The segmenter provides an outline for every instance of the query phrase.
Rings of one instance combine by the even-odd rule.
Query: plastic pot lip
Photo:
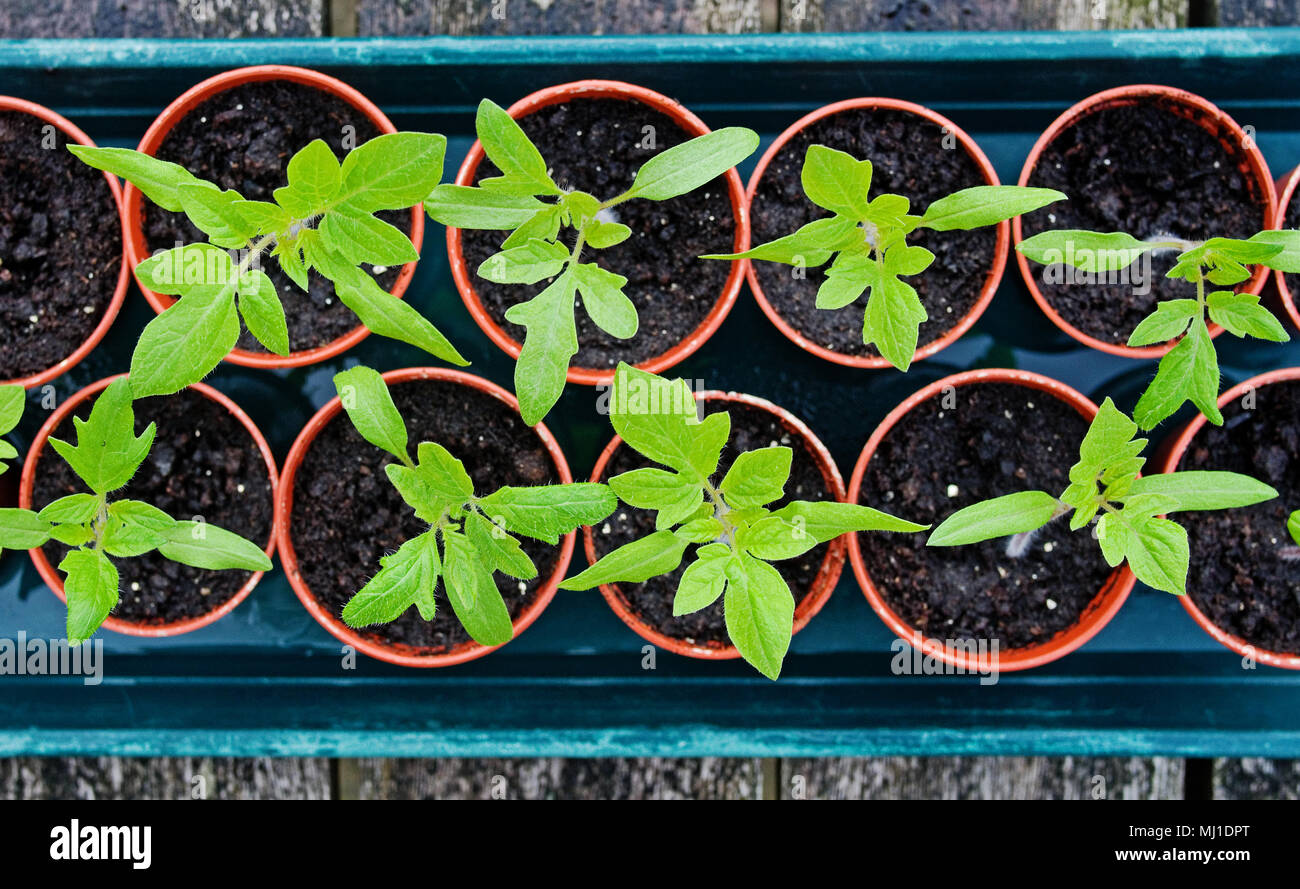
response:
[[[1278,179],[1279,196],[1272,228],[1280,230],[1285,228],[1288,207],[1300,182],[1300,166],[1296,166],[1284,179]],[[1273,275],[1283,304],[1293,324],[1300,330],[1300,307],[1297,303],[1296,295],[1292,293],[1283,273],[1278,272]]]
[[[748,182],[745,197],[750,210],[752,227],[752,205],[763,176],[771,162],[794,136],[812,124],[841,112],[860,109],[891,109],[917,115],[951,132],[968,155],[975,161],[988,185],[1000,184],[992,164],[973,138],[948,118],[922,105],[902,100],[877,97],[864,97],[839,101],[819,108],[800,118],[783,131],[762,155]],[[932,341],[919,346],[912,358],[915,362],[931,356],[953,344],[976,323],[990,304],[1003,276],[1011,235],[1010,225],[1005,221],[998,224],[993,260],[979,295],[972,307],[949,331]],[[780,315],[767,298],[760,283],[752,260],[744,260],[746,277],[761,310],[783,335],[805,351],[825,360],[847,366],[876,369],[892,367],[884,357],[848,355],[829,349],[811,340]]]
[[[805,423],[795,415],[767,400],[742,393],[709,390],[695,394],[698,401],[719,401],[749,406],[773,414],[787,430],[799,436],[809,448],[835,501],[844,502],[845,490],[842,477],[829,451]],[[741,653],[732,645],[716,646],[694,643],[666,635],[645,621],[631,609],[614,584],[605,584],[598,588],[614,613],[635,632],[656,646],[688,657],[723,660],[739,658]],[[832,541],[811,589],[798,601],[791,635],[797,634],[824,606],[834,590],[842,572],[845,555],[843,537]],[[594,467],[590,480],[599,484],[611,459],[623,440],[616,434],[604,448]],[[583,526],[584,548],[589,565],[597,561],[593,526]]]
[[[1226,631],[1210,620],[1194,603],[1188,593],[1179,598],[1186,611],[1204,631],[1226,647],[1241,655],[1275,667],[1300,671],[1300,655],[1275,652],[1255,646],[1245,640]],[[1231,388],[1220,396],[1217,403],[1221,409],[1250,391],[1275,383],[1300,381],[1300,366],[1274,370],[1253,377]],[[1188,447],[1207,421],[1203,414],[1199,414],[1175,437],[1161,468],[1162,474],[1176,471]]]
[[[310,69],[283,65],[259,65],[230,70],[206,79],[187,90],[164,109],[148,128],[137,149],[152,156],[175,125],[197,106],[217,94],[247,83],[280,80],[313,87],[334,95],[356,108],[383,134],[396,133],[396,128],[385,114],[362,93],[338,79]],[[287,357],[235,348],[224,360],[236,365],[265,369],[286,368],[310,365],[330,359],[354,347],[370,334],[363,324],[355,329],[322,346],[290,353]],[[143,194],[128,182],[123,193],[122,215],[127,256],[132,270],[150,254],[143,230]],[[419,252],[424,236],[424,217],[422,205],[411,208],[411,242]],[[172,297],[153,292],[137,278],[136,283],[154,311],[160,314],[175,301]],[[415,261],[404,264],[390,292],[397,299],[403,296],[415,272],[416,265]]]
[[[848,492],[848,502],[857,504],[866,467],[886,435],[901,418],[920,404],[940,394],[947,388],[979,383],[1009,383],[1044,392],[1068,404],[1090,421],[1099,410],[1092,401],[1073,388],[1049,377],[1028,371],[1005,369],[982,369],[962,372],[935,381],[909,397],[889,413],[866,443],[855,466]],[[1031,646],[999,650],[997,665],[1000,672],[1012,672],[1037,667],[1063,657],[1089,641],[1111,620],[1135,586],[1136,580],[1128,565],[1114,570],[1083,612],[1077,622],[1051,639]],[[892,632],[916,648],[919,641],[925,654],[932,654],[945,662],[972,672],[988,667],[962,652],[948,648],[943,641],[923,634],[908,624],[887,604],[867,573],[857,534],[849,534],[849,553],[855,575],[870,605]]]
[[[1215,121],[1234,134],[1239,149],[1243,152],[1249,177],[1254,179],[1265,202],[1264,225],[1270,226],[1276,214],[1276,191],[1265,159],[1254,142],[1231,117],[1209,101],[1191,92],[1167,86],[1151,84],[1137,84],[1104,90],[1084,99],[1062,112],[1039,137],[1027,158],[1018,181],[1019,185],[1026,186],[1042,152],[1065,130],[1094,111],[1113,105],[1131,104],[1145,98],[1164,98],[1175,102],[1192,111],[1191,120],[1202,125],[1207,117]],[[1078,342],[1102,352],[1121,357],[1144,359],[1162,357],[1174,347],[1174,341],[1163,345],[1132,347],[1105,342],[1078,329],[1065,320],[1040,290],[1030,260],[1017,250],[1015,255],[1022,279],[1034,300],[1055,326]],[[1241,286],[1245,292],[1259,293],[1268,277],[1269,269],[1260,265],[1250,279]],[[1018,245],[1024,238],[1021,216],[1012,219],[1013,244]],[[1224,329],[1211,322],[1208,326],[1212,337],[1220,335]]]
[[[455,665],[487,655],[503,646],[485,646],[470,640],[439,654],[412,654],[410,646],[381,643],[366,637],[349,627],[331,613],[315,598],[301,574],[292,539],[293,488],[297,471],[316,437],[342,411],[341,400],[336,396],[319,409],[299,434],[287,458],[276,494],[276,526],[279,532],[280,559],[290,584],[301,603],[322,627],[339,640],[378,660],[407,667],[442,667]],[[513,395],[494,383],[463,371],[441,368],[413,367],[389,371],[381,375],[388,385],[413,381],[435,380],[460,384],[493,397],[518,413],[518,404]],[[570,532],[562,538],[555,568],[534,599],[512,622],[515,639],[538,618],[553,598],[566,572],[573,552],[576,532]],[[563,451],[547,427],[540,423],[533,428],[551,459],[561,483],[572,483],[572,477]]]
[[[219,607],[192,618],[161,624],[136,623],[109,616],[102,625],[106,629],[126,635],[154,638],[176,636],[202,628],[222,618],[247,598],[263,576],[264,572],[254,572],[246,583],[228,600]],[[28,451],[22,470],[19,495],[19,507],[31,509],[35,482],[35,470],[47,441],[57,428],[76,407],[127,374],[118,374],[100,380],[80,390],[61,404],[42,425]],[[265,462],[272,489],[273,504],[279,485],[279,475],[271,448],[254,422],[240,406],[223,393],[200,381],[188,387],[222,406],[240,422],[252,437]],[[60,600],[66,602],[62,579],[39,547],[28,551],[33,563],[43,580]],[[274,510],[269,540],[262,550],[273,559],[279,535]]]
[[[25,377],[0,381],[0,384],[17,384],[29,389],[54,380],[81,362],[101,341],[113,324],[125,298],[128,284],[128,241],[123,210],[123,193],[117,178],[107,173],[103,173],[111,191],[121,234],[122,252],[118,279],[113,294],[98,324],[87,338],[69,355],[50,368]],[[47,107],[24,99],[0,95],[0,109],[28,114],[56,127],[75,143],[94,148],[96,144],[75,124]]]
[[[645,87],[614,80],[587,79],[548,87],[529,94],[509,107],[506,112],[513,118],[518,119],[542,108],[577,98],[609,98],[640,102],[666,115],[694,137],[712,132],[701,119],[677,101]],[[646,372],[659,373],[676,365],[694,353],[714,335],[736,302],[744,275],[744,261],[736,260],[713,307],[703,321],[672,348],[635,365]],[[517,360],[523,346],[503,329],[487,312],[473,285],[473,273],[467,266],[462,249],[461,228],[446,227],[447,252],[452,275],[463,302],[478,326],[498,348]],[[749,248],[750,224],[743,183],[733,167],[725,173],[735,227],[732,252],[743,252]],[[611,382],[616,369],[587,368],[570,366],[566,375],[567,382],[589,385],[602,385]],[[485,155],[481,144],[476,138],[459,170],[454,184],[472,186],[477,167]]]

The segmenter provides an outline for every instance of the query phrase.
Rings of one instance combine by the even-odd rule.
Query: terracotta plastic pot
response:
[[[806,424],[788,411],[764,399],[734,392],[706,391],[696,395],[697,400],[749,406],[774,415],[785,429],[805,443],[816,461],[829,491],[837,501],[844,501],[845,492],[843,480],[829,452]],[[656,646],[684,656],[705,659],[733,659],[741,656],[733,645],[714,645],[690,642],[664,634],[634,612],[615,583],[600,586],[600,591],[611,608],[631,629]],[[792,634],[797,634],[826,604],[841,574],[845,557],[843,537],[831,542],[811,588],[800,597],[796,590],[797,604],[794,614]],[[603,450],[594,467],[590,481],[602,483],[607,466],[622,443],[621,437],[616,435]],[[583,528],[585,552],[590,565],[598,561],[593,526]]]
[[[127,239],[123,223],[123,255],[114,292],[98,324],[87,339],[68,356],[52,367],[31,376],[1,381],[0,383],[18,384],[28,388],[42,385],[58,377],[82,361],[104,337],[113,323],[125,298],[128,281],[128,262]],[[0,111],[13,111],[32,115],[62,131],[70,141],[92,147],[96,144],[81,130],[65,118],[44,106],[18,98],[0,96]],[[105,173],[114,202],[114,208],[119,219],[123,219],[123,193],[117,178]]]
[[[373,639],[347,626],[316,599],[301,574],[292,538],[292,520],[294,485],[296,474],[316,437],[343,411],[340,399],[336,397],[321,408],[300,432],[287,458],[277,491],[276,508],[280,558],[295,594],[319,624],[339,640],[376,659],[407,667],[442,667],[455,665],[487,655],[502,646],[485,646],[470,640],[442,653],[425,654],[415,647]],[[460,371],[437,368],[408,368],[384,373],[383,378],[389,386],[409,381],[434,380],[463,385],[501,401],[517,414],[518,402],[509,392],[482,378]],[[571,532],[562,538],[555,567],[533,599],[513,621],[515,639],[538,618],[553,598],[561,580],[565,575],[574,549],[576,532]],[[532,428],[552,460],[560,483],[572,483],[572,477],[563,451],[545,424],[540,423]]]
[[[46,442],[64,420],[82,403],[94,397],[113,382],[126,375],[118,375],[103,379],[82,389],[62,403],[43,424],[30,447],[22,471],[18,504],[25,509],[32,509],[37,464],[45,455]],[[127,635],[147,637],[163,637],[181,635],[204,627],[227,615],[250,594],[263,576],[263,572],[254,572],[243,586],[228,600],[218,607],[202,615],[175,622],[146,624],[130,622],[110,616],[103,623],[104,628]],[[234,416],[250,435],[264,459],[273,493],[278,485],[278,473],[272,452],[265,438],[249,416],[230,397],[203,383],[194,383],[190,388],[222,406]],[[66,602],[62,578],[39,547],[29,551],[37,571],[56,596]],[[264,550],[269,558],[273,557],[278,536],[273,515],[272,528]]]
[[[1071,387],[1045,376],[1025,371],[1001,369],[967,371],[943,378],[918,391],[893,410],[873,433],[861,453],[850,482],[848,502],[857,503],[866,468],[886,435],[911,410],[948,389],[979,383],[1010,383],[1046,393],[1071,406],[1089,422],[1099,410],[1094,403]],[[999,650],[997,667],[1001,673],[1037,667],[1058,659],[1080,647],[1098,633],[1117,612],[1134,587],[1136,579],[1126,564],[1114,570],[1075,624],[1048,640],[1028,647]],[[955,650],[946,646],[944,641],[926,636],[905,622],[889,605],[867,572],[857,534],[849,536],[849,551],[855,575],[871,607],[897,636],[923,651],[970,672],[987,667],[963,650]]]
[[[546,88],[530,94],[506,109],[512,118],[520,119],[542,108],[580,98],[621,100],[639,102],[667,116],[693,137],[709,133],[710,129],[695,115],[679,103],[654,91],[628,83],[609,80],[583,80]],[[738,295],[744,274],[743,262],[735,261],[716,303],[701,323],[672,348],[637,364],[638,369],[659,373],[679,363],[699,349],[714,333],[728,314]],[[447,227],[447,247],[451,271],[461,298],[477,325],[502,350],[517,359],[523,346],[501,327],[486,310],[474,287],[475,272],[467,266],[462,249],[461,229]],[[749,247],[749,219],[742,181],[733,167],[726,174],[735,227],[732,252],[742,252]],[[605,384],[613,380],[614,368],[584,368],[570,366],[566,376],[569,382],[591,385]],[[481,143],[475,140],[455,179],[457,185],[471,186],[479,164],[485,156]]]
[[[1278,181],[1279,196],[1272,228],[1277,229],[1285,229],[1288,208],[1295,194],[1297,186],[1300,181],[1300,165],[1289,173],[1285,178]],[[1284,308],[1295,327],[1300,328],[1300,307],[1297,303],[1296,295],[1292,293],[1283,273],[1276,273],[1274,279]]]
[[[361,112],[382,135],[398,132],[386,115],[359,91],[335,78],[312,70],[282,65],[261,65],[231,70],[202,81],[173,101],[150,125],[138,147],[139,151],[153,156],[175,125],[195,108],[217,94],[247,83],[269,81],[286,81],[313,87],[338,97]],[[357,328],[325,345],[280,356],[236,348],[224,359],[234,364],[259,368],[283,368],[310,365],[335,357],[361,342],[370,332],[360,323]],[[143,194],[128,182],[124,194],[124,218],[128,253],[132,269],[151,255],[143,230]],[[418,252],[422,244],[424,227],[423,207],[411,208],[410,238]],[[403,296],[415,272],[416,262],[409,262],[403,266],[390,292],[399,299]],[[137,276],[137,283],[153,309],[160,314],[174,302],[174,297],[155,293],[141,283]]]
[[[1021,172],[1019,185],[1027,186],[1042,152],[1065,130],[1088,115],[1105,108],[1135,104],[1155,98],[1175,103],[1169,110],[1196,123],[1220,141],[1230,157],[1238,158],[1241,173],[1256,184],[1258,196],[1265,205],[1260,227],[1268,227],[1275,216],[1276,196],[1272,178],[1262,154],[1252,139],[1231,117],[1204,98],[1183,90],[1159,85],[1142,84],[1115,88],[1094,94],[1066,110],[1042,133],[1030,153]],[[1089,347],[1116,356],[1141,359],[1161,357],[1173,348],[1174,343],[1141,347],[1132,347],[1105,342],[1074,327],[1054,308],[1038,287],[1036,270],[1044,268],[1017,251],[1016,258],[1022,278],[1032,297],[1049,319],[1066,334]],[[1259,293],[1270,271],[1260,265],[1250,279],[1238,288],[1244,292]],[[1012,220],[1014,244],[1019,244],[1024,238],[1021,216]],[[1211,335],[1217,337],[1223,328],[1211,323],[1209,327]]]
[[[1178,597],[1189,614],[1203,630],[1223,645],[1241,655],[1275,667],[1300,670],[1300,655],[1275,652],[1260,648],[1226,631],[1213,622],[1198,608],[1190,595]],[[1265,373],[1245,381],[1221,395],[1217,404],[1222,408],[1246,395],[1248,391],[1279,382],[1300,380],[1300,368],[1286,368]],[[1172,441],[1161,468],[1164,473],[1177,471],[1184,455],[1197,434],[1207,422],[1203,415],[1198,414]]]
[[[963,149],[979,167],[987,185],[1000,185],[995,169],[984,153],[968,134],[949,119],[926,107],[907,101],[886,98],[868,97],[840,101],[820,108],[799,119],[778,136],[761,157],[749,180],[745,196],[752,216],[754,197],[768,167],[777,155],[796,134],[822,119],[847,111],[860,109],[901,111],[921,117],[951,133]],[[997,239],[989,270],[977,299],[969,311],[947,332],[933,341],[920,345],[914,354],[914,361],[934,355],[956,341],[975,324],[991,302],[1003,275],[1011,235],[1009,224],[1003,221],[997,225]],[[764,314],[790,340],[809,353],[838,364],[866,368],[884,368],[893,366],[881,356],[847,355],[827,348],[809,339],[780,315],[767,298],[756,273],[754,261],[746,260],[746,274],[751,290]]]

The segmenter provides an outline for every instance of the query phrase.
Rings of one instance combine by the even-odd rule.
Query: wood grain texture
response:
[[[0,5],[0,38],[75,37],[174,37],[179,38],[286,37],[320,36],[323,32],[324,0],[5,0]]]
[[[1213,775],[1213,794],[1215,799],[1271,799],[1300,800],[1300,760],[1276,760],[1253,758],[1238,759],[1221,759],[1215,761]]]
[[[1181,27],[1187,25],[1188,5],[1186,0],[781,0],[781,31],[886,31],[1091,30],[1129,28],[1164,28]]]
[[[653,33],[751,33],[762,29],[762,0],[358,0],[358,34],[364,36],[445,34],[450,35],[587,35]]]
[[[364,759],[339,761],[339,795],[343,798],[380,799],[756,799],[762,796],[762,760],[752,759],[648,759]]]
[[[325,799],[331,797],[331,761],[321,758],[288,759],[174,758],[137,759],[101,757],[97,758],[22,758],[0,759],[0,799]]]
[[[1287,26],[1300,24],[1300,0],[1216,0],[1209,22],[1223,26]]]
[[[781,762],[780,795],[786,799],[1174,799],[1183,797],[1184,764],[1181,759],[1156,758],[1008,757],[891,757],[871,758],[786,759]]]

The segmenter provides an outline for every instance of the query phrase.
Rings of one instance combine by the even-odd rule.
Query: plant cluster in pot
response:
[[[425,203],[431,217],[446,226],[450,264],[460,294],[475,321],[494,343],[516,359],[515,389],[526,422],[539,422],[560,397],[566,380],[586,384],[608,383],[619,360],[656,372],[671,367],[698,349],[721,324],[740,290],[743,266],[703,262],[700,255],[744,249],[748,244],[748,225],[742,184],[733,167],[757,148],[758,134],[736,126],[712,132],[685,107],[649,89],[614,81],[589,80],[555,86],[529,95],[506,110],[485,99],[476,113],[477,136],[454,184],[439,186]]]
[[[92,146],[93,142],[71,122],[47,108],[25,100],[0,96],[0,380],[32,388],[49,382],[80,362],[100,341],[113,323],[127,291],[127,274],[121,218],[121,191],[117,178],[87,169],[65,150],[68,144]]]

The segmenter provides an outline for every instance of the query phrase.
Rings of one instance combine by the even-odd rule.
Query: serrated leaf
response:
[[[686,474],[694,480],[708,478],[716,471],[718,458],[730,431],[730,417],[724,413],[714,413],[698,423],[696,403],[689,386],[682,380],[668,380],[621,363],[616,370],[610,405],[610,419],[615,431],[636,451],[657,462]]]
[[[53,438],[48,439],[51,445],[94,493],[104,495],[125,485],[148,455],[156,430],[155,424],[151,423],[140,436],[135,435],[131,382],[124,378],[113,382],[98,395],[87,420],[74,416],[75,445]]]
[[[173,527],[164,532],[165,542],[158,546],[158,551],[166,558],[189,566],[207,570],[240,570],[262,572],[271,570],[272,563],[262,548],[232,532],[207,522],[177,521]]]
[[[64,589],[67,602],[67,640],[70,645],[76,646],[89,639],[102,624],[119,599],[119,577],[117,569],[102,551],[79,549],[68,553],[58,567],[65,575]]]
[[[465,519],[464,531],[477,552],[486,559],[493,569],[520,580],[528,580],[536,577],[538,573],[536,566],[522,548],[519,542],[502,528],[494,524],[477,512],[470,512]]]
[[[559,274],[569,262],[571,252],[561,244],[534,239],[522,245],[501,251],[488,258],[478,267],[477,274],[484,279],[501,284],[533,284]]]
[[[942,522],[932,533],[927,541],[927,546],[952,546],[965,545],[995,538],[1034,531],[1046,524],[1056,515],[1059,505],[1056,498],[1044,491],[1025,491],[994,498],[971,505],[957,511]]]
[[[353,425],[365,440],[404,462],[408,459],[408,436],[406,426],[392,399],[391,394],[381,374],[369,367],[360,365],[335,375],[334,382],[341,403]]]
[[[758,147],[759,137],[753,130],[737,127],[728,127],[702,135],[663,151],[651,158],[638,170],[632,186],[623,197],[660,201],[686,194],[722,175],[745,159]]]
[[[660,530],[619,547],[603,556],[592,566],[560,584],[561,589],[583,590],[606,584],[618,582],[636,583],[675,570],[680,563],[688,542],[678,538],[671,531]]]
[[[610,488],[624,502],[633,507],[659,511],[656,520],[656,529],[668,528],[687,519],[699,508],[703,501],[703,493],[700,483],[677,473],[647,467],[620,474],[609,479]]]
[[[240,211],[237,205],[243,202],[243,197],[233,190],[223,190],[209,182],[197,181],[178,185],[176,191],[184,212],[191,222],[209,237],[213,244],[228,248],[245,247],[250,239],[258,234],[258,225],[248,220]]]
[[[1132,527],[1133,534],[1126,540],[1125,553],[1129,566],[1139,580],[1155,589],[1179,595],[1185,594],[1186,579],[1190,557],[1187,533],[1181,526],[1168,519],[1147,519],[1140,524]]]
[[[1160,360],[1155,378],[1141,396],[1134,412],[1134,417],[1141,428],[1149,430],[1175,413],[1184,402],[1191,401],[1213,424],[1222,425],[1222,416],[1216,404],[1220,378],[1217,357],[1213,344],[1203,322],[1197,320],[1191,324],[1185,337]]]
[[[476,116],[476,133],[488,158],[501,170],[503,176],[482,181],[483,186],[520,191],[526,189],[536,195],[561,193],[548,174],[546,162],[519,125],[503,108],[484,98],[480,103]]]
[[[347,602],[340,616],[348,626],[357,628],[390,622],[397,619],[421,598],[421,590],[427,591],[429,603],[433,600],[432,592],[440,570],[436,539],[430,531],[404,542],[397,551],[382,558],[380,570]],[[435,609],[426,604],[420,615],[427,620],[433,620]]]
[[[562,395],[570,359],[578,352],[574,305],[576,290],[573,277],[567,274],[559,277],[532,299],[512,306],[505,314],[506,320],[526,328],[524,342],[514,370],[515,390],[524,422],[532,427],[541,421]]]
[[[285,312],[274,284],[266,274],[259,270],[253,270],[244,275],[240,282],[238,301],[238,310],[249,331],[262,345],[275,354],[285,356],[289,355],[290,347]]]
[[[966,188],[939,199],[928,206],[921,219],[920,226],[937,231],[967,230],[995,224],[1068,198],[1065,194],[1051,189],[1001,185],[993,186],[986,185]]]
[[[583,263],[572,267],[573,279],[582,298],[585,310],[597,327],[616,338],[629,339],[637,333],[639,321],[636,307],[622,290],[627,281],[625,277],[605,270],[592,263]]]
[[[232,203],[233,208],[254,228],[256,234],[284,233],[290,228],[294,218],[283,208],[271,202],[261,201],[238,200]]]
[[[720,485],[720,489],[728,505],[741,508],[763,506],[781,497],[790,474],[793,455],[792,448],[775,446],[748,451],[738,455]]]
[[[872,177],[872,163],[868,160],[858,160],[848,153],[817,144],[808,146],[801,172],[801,183],[806,196],[815,204],[836,214],[860,220],[865,219],[870,214],[868,193]]]
[[[173,212],[182,212],[183,207],[176,189],[181,185],[200,181],[181,166],[160,160],[132,149],[95,147],[68,144],[68,150],[89,166],[105,171],[131,182],[148,198],[163,209]]]
[[[144,286],[157,293],[171,295],[215,293],[234,284],[237,270],[236,264],[225,250],[211,244],[189,244],[179,247],[157,252],[136,266],[136,275]]]
[[[1209,294],[1207,302],[1210,319],[1234,335],[1240,337],[1252,337],[1274,342],[1285,342],[1291,339],[1276,317],[1266,308],[1260,304],[1260,297],[1254,294],[1220,291]]]
[[[438,184],[442,176],[447,141],[444,135],[415,132],[401,132],[377,136],[350,151],[344,159],[340,170],[341,186],[336,199],[340,204],[367,213],[408,208],[421,203]]]
[[[1182,335],[1186,330],[1189,324],[1200,312],[1199,303],[1193,299],[1162,300],[1157,306],[1156,311],[1141,321],[1130,336],[1127,344],[1131,347],[1138,347],[1168,342]]]
[[[571,483],[533,487],[503,487],[479,500],[479,507],[487,517],[510,532],[557,544],[561,535],[566,534],[583,525],[591,525],[604,519],[618,506],[613,492],[605,485],[592,483]]]
[[[365,264],[383,266],[399,265],[417,260],[420,256],[408,236],[394,226],[366,213],[340,207],[327,213],[318,229],[326,247],[337,252],[354,265]]]
[[[787,584],[776,569],[764,562],[741,553],[727,563],[727,584],[724,596],[724,615],[729,637],[744,659],[769,678],[775,680],[779,677],[784,657],[788,649],[793,629],[794,599]]]
[[[102,504],[101,498],[91,494],[79,493],[59,498],[49,504],[38,513],[38,518],[46,522],[57,524],[81,524],[89,522],[96,517]]]
[[[854,249],[841,252],[827,270],[825,279],[817,291],[815,303],[816,308],[830,310],[842,308],[856,302],[869,287],[874,287],[880,282],[880,264],[864,249],[860,250]]]
[[[908,370],[915,354],[919,338],[919,325],[929,317],[913,287],[897,278],[885,276],[878,283],[868,300],[864,316],[863,340],[865,344],[875,344],[884,358],[901,371]]]
[[[507,607],[493,580],[492,572],[467,536],[455,531],[444,530],[444,582],[448,598],[457,617],[473,639],[483,645],[493,646],[503,644],[513,637],[513,628]]]
[[[217,291],[189,293],[147,324],[135,346],[131,361],[130,386],[135,398],[153,395],[169,395],[201,380],[216,367],[237,344],[240,330],[233,285]]]
[[[726,567],[731,555],[730,549],[721,543],[702,546],[697,552],[697,557],[684,571],[673,600],[673,616],[677,617],[699,611],[713,604],[722,596],[726,585]]]
[[[315,139],[290,158],[287,169],[288,185],[274,190],[275,201],[296,218],[305,219],[325,211],[331,200],[339,191],[342,182],[340,164],[333,151],[322,139]]]

